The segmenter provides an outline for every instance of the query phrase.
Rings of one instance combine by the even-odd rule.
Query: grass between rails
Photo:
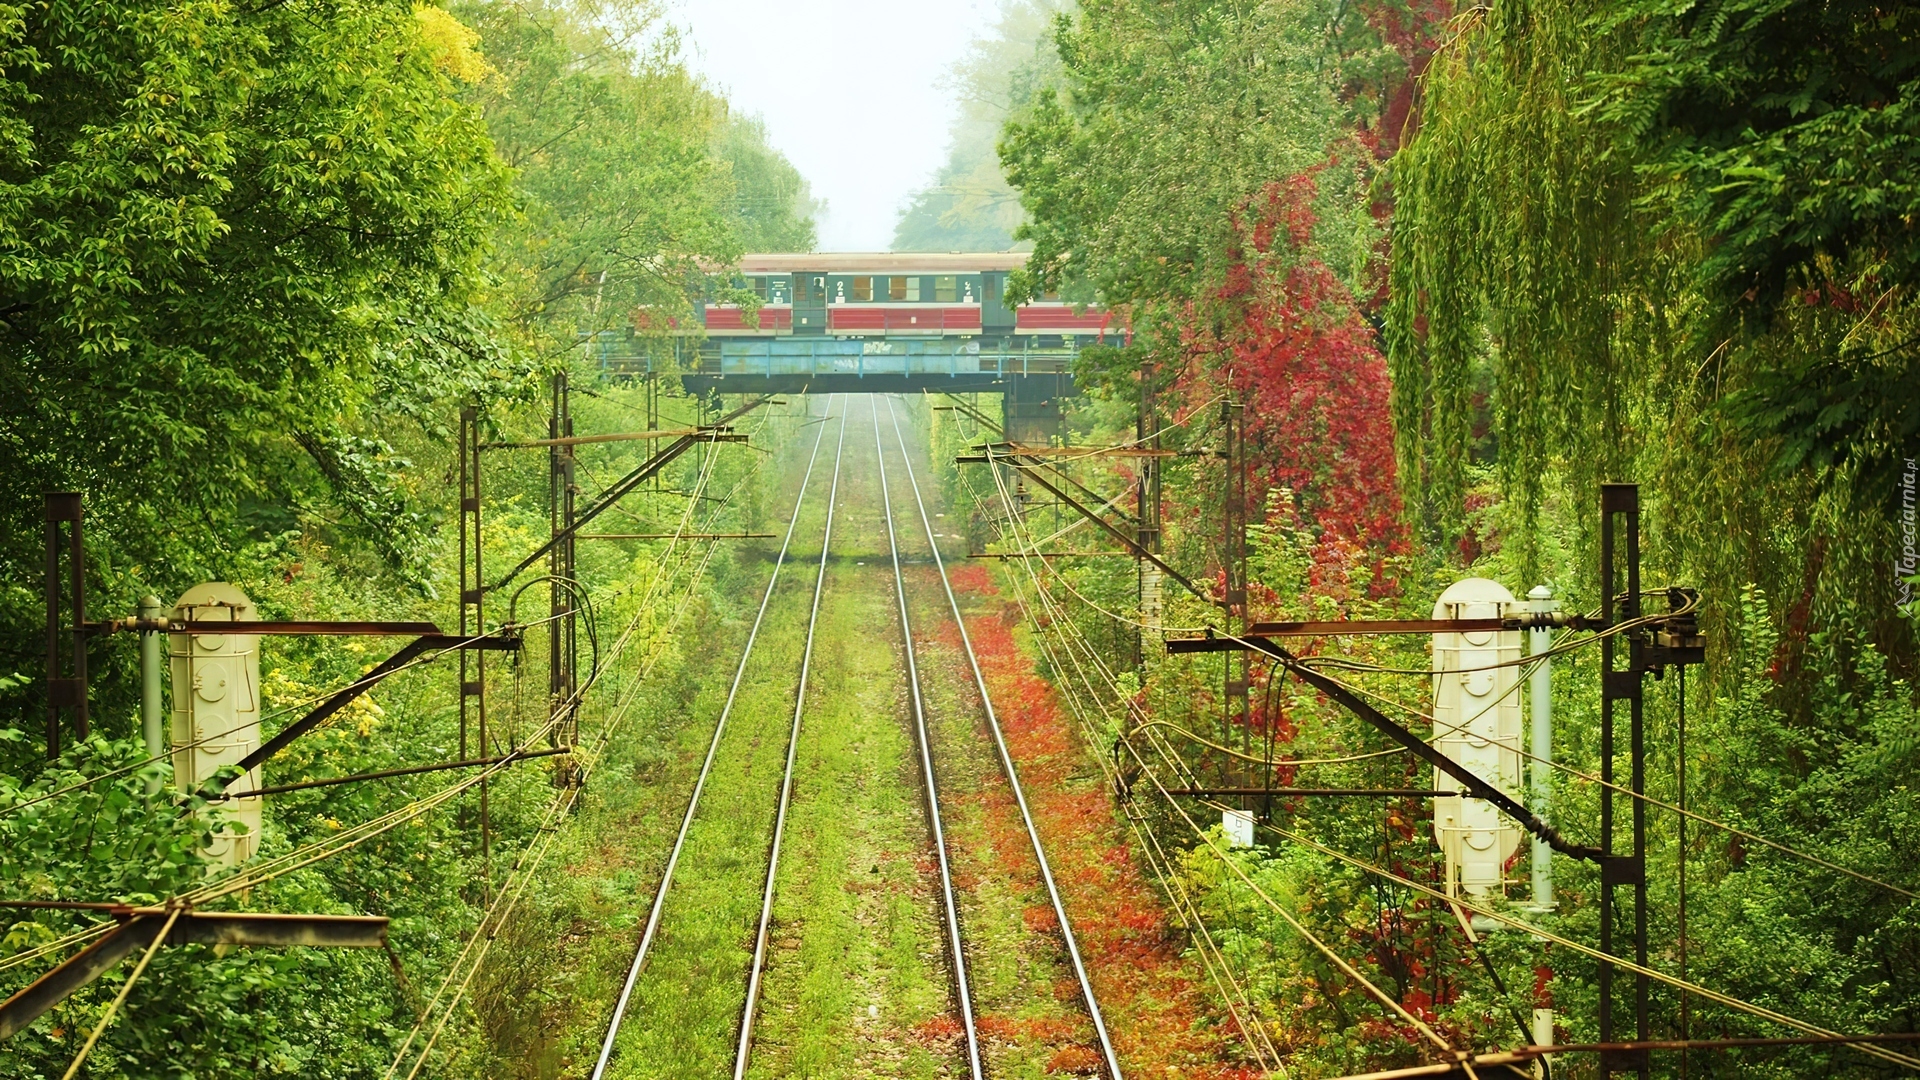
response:
[[[842,504],[816,638],[812,682],[798,750],[797,776],[775,905],[772,941],[750,1076],[941,1078],[962,1073],[954,1036],[936,1021],[951,1009],[937,901],[937,879],[919,787],[890,564],[887,558],[876,467],[863,409],[856,404],[849,422]]]
[[[803,646],[832,473],[830,429],[789,558],[763,624],[664,906],[659,935],[633,993],[608,1076],[666,1080],[730,1074],[772,826]],[[697,707],[700,716],[717,718],[736,659],[715,655],[709,665],[719,673]],[[643,916],[659,875],[656,871],[635,901]],[[692,754],[705,752],[704,736]]]

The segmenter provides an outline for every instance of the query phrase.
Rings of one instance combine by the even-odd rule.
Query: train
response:
[[[1024,252],[976,253],[755,254],[744,257],[731,274],[710,276],[702,312],[704,334],[712,338],[828,337],[843,338],[1044,338],[1049,349],[1102,341],[1114,330],[1111,315],[1098,307],[1080,309],[1052,294],[1013,308],[1005,303],[1007,275],[1024,264]],[[760,303],[757,322],[749,324],[744,305],[724,302],[728,289],[750,291]]]
[[[706,275],[693,298],[699,326],[678,325],[668,341],[639,331],[648,313],[636,313],[634,330],[582,335],[603,369],[620,377],[672,372],[688,393],[992,393],[1002,397],[1004,431],[1016,441],[1044,443],[1059,429],[1062,401],[1078,392],[1071,372],[1080,350],[1092,344],[1124,344],[1129,333],[1123,321],[1098,305],[1077,305],[1050,294],[1014,307],[1005,303],[1007,279],[1028,257],[1022,252],[950,253],[775,253],[747,255],[735,266]],[[757,303],[739,303],[749,291]]]

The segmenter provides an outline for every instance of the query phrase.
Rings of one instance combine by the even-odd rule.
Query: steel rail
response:
[[[1108,1080],[1123,1080],[1122,1072],[1042,844],[973,647],[947,573],[909,455],[893,404],[889,397],[888,408],[909,481],[933,557],[956,626],[1000,761],[1025,827],[1079,987],[1098,1040]]]
[[[798,744],[806,699],[812,653],[831,544],[844,444],[846,414],[843,408],[827,505],[826,520],[803,649],[792,719],[787,741],[782,780],[770,844],[762,900],[732,1073],[734,1080],[744,1080],[751,1053],[754,1024],[764,974],[782,842],[791,799]]]
[[[804,502],[825,430],[824,424],[816,437],[781,548],[753,622],[725,702],[717,720],[712,738],[658,886],[641,939],[619,995],[591,1075],[591,1080],[603,1080],[634,987],[656,937],[665,901],[704,789],[711,772],[725,728],[744,676],[757,636],[778,581]]]
[[[889,551],[892,564],[906,662],[911,707],[920,759],[929,827],[937,859],[948,950],[955,983],[955,994],[962,1020],[969,1074],[974,1080],[985,1078],[972,1000],[972,994],[952,879],[948,850],[941,813],[913,637],[905,594],[877,406],[872,411]]]

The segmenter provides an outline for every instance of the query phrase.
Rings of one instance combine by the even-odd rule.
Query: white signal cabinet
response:
[[[1517,629],[1433,634],[1434,747],[1508,795],[1518,794],[1521,783],[1522,710],[1519,687],[1522,635]],[[1445,860],[1449,893],[1462,889],[1476,897],[1500,890],[1507,866],[1523,839],[1522,829],[1485,800],[1455,796],[1435,796],[1434,830]],[[1502,618],[1519,609],[1512,594],[1496,581],[1471,577],[1455,583],[1444,591],[1432,610],[1435,620]],[[1457,792],[1460,782],[1436,769],[1434,779],[1435,792]]]
[[[229,631],[217,624],[258,622],[258,612],[241,589],[222,581],[197,585],[181,597],[172,614],[174,621],[209,624],[209,628],[169,635],[172,699],[171,730],[175,777],[182,791],[196,790],[221,767],[238,763],[261,744],[258,636]],[[261,817],[261,797],[225,801],[225,822],[215,834],[209,857],[220,864],[237,865],[250,859],[257,849]],[[258,767],[227,785],[230,791],[251,791],[261,787]]]

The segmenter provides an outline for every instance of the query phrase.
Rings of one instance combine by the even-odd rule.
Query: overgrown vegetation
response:
[[[239,584],[267,618],[457,620],[452,425],[461,405],[480,406],[485,439],[544,437],[547,377],[575,370],[575,416],[586,431],[632,428],[647,395],[577,366],[579,334],[632,326],[636,307],[684,311],[686,274],[752,246],[809,243],[811,198],[759,129],[689,74],[655,8],[486,0],[453,7],[348,0],[256,6],[115,4],[11,8],[0,17],[4,330],[1,336],[0,670],[27,673],[0,686],[0,895],[26,899],[159,901],[202,883],[207,814],[181,815],[139,740],[133,634],[97,639],[91,649],[93,738],[45,761],[40,598],[43,490],[85,492],[90,617],[130,615],[143,593],[170,599],[207,578]],[[557,793],[545,761],[514,766],[489,784],[493,859],[481,857],[474,796],[249,890],[247,909],[388,914],[401,981],[385,957],[344,950],[162,949],[89,1060],[89,1076],[381,1075],[508,868],[500,853],[524,848]],[[273,783],[457,759],[457,688],[444,661],[386,683],[267,767]],[[637,610],[650,586],[692,588],[695,610],[741,586],[729,555],[697,564],[661,542],[583,544],[605,642],[634,620],[658,682],[641,711],[663,724],[687,660],[668,630],[675,607]],[[462,774],[441,773],[292,793],[268,809],[260,857],[283,856],[431,795]],[[625,508],[632,531],[673,531],[694,489],[728,500],[719,517],[696,501],[707,528],[755,528],[765,479],[743,453],[686,457]],[[355,679],[394,646],[383,640],[277,638],[262,650],[263,705],[279,715]],[[544,454],[491,453],[486,504],[490,565],[508,567],[546,530]],[[59,1076],[122,981],[109,976],[0,1047],[0,1074]],[[494,738],[511,746],[545,721],[545,631],[531,631],[525,661],[488,664]],[[502,1075],[496,1052],[522,1036],[460,1023],[444,1034],[435,1055],[460,1075]],[[9,955],[91,922],[69,912],[10,913],[4,934]],[[649,452],[634,442],[583,448],[579,478],[588,495]],[[12,993],[45,967],[34,961],[0,971],[0,993]],[[121,766],[126,775],[37,803],[36,797]],[[623,668],[597,689],[610,709],[630,675]],[[664,411],[690,423],[695,403],[669,399]]]
[[[1217,447],[1222,395],[1247,403],[1253,534],[1249,614],[1262,618],[1421,617],[1445,583],[1469,575],[1553,586],[1569,607],[1597,607],[1595,486],[1604,479],[1643,483],[1648,582],[1701,586],[1712,648],[1687,700],[1690,807],[1860,871],[1909,865],[1914,854],[1885,822],[1910,817],[1915,624],[1897,608],[1901,466],[1916,453],[1908,213],[1915,25],[1909,12],[1866,3],[1193,5],[1082,3],[1055,30],[1064,79],[1006,126],[1000,150],[1035,244],[1025,287],[1115,306],[1132,327],[1126,346],[1086,349],[1076,374],[1093,391],[1065,435],[1092,444],[1132,439],[1141,386],[1152,379],[1169,448]],[[1592,1037],[1592,965],[1497,935],[1489,950],[1512,993],[1506,1000],[1475,966],[1445,906],[1287,839],[1303,835],[1420,882],[1436,876],[1425,805],[1284,804],[1243,868],[1416,1015],[1482,1047],[1520,1040],[1508,1009],[1532,1006],[1531,967],[1546,965],[1566,1035]],[[1835,1027],[1911,1030],[1911,902],[1696,824],[1688,830],[1690,972],[1715,988]],[[1106,697],[1098,716],[1117,729],[1130,708],[1214,742],[1292,760],[1379,750],[1379,737],[1313,693],[1257,666],[1249,729],[1221,728],[1222,661],[1148,656],[1141,683],[1088,687],[1062,656],[1122,654],[1143,608],[1118,560],[1055,561],[1035,583],[1053,597],[1037,611],[1055,684]],[[1323,1074],[1415,1059],[1418,1036],[1313,950],[1201,845],[1186,868],[1221,948],[1255,989],[1254,1009],[1290,1068]],[[1223,477],[1204,457],[1167,462],[1167,556],[1218,598]],[[1577,654],[1557,673],[1558,740],[1571,767],[1599,771],[1594,659]],[[1861,1055],[1784,1051],[1690,1061],[1713,1075],[1876,1075]],[[1657,966],[1675,971],[1677,828],[1672,814],[1652,814]],[[1429,775],[1392,755],[1343,765],[1268,770],[1273,781],[1400,788]],[[1677,798],[1679,702],[1670,678],[1649,692],[1652,793]],[[1549,924],[1591,941],[1595,883],[1573,868]],[[1332,641],[1301,645],[1407,670],[1427,666],[1423,647]],[[1015,551],[1002,494],[976,476],[977,535]],[[1217,624],[1218,609],[1164,581],[1164,626]],[[1593,785],[1566,781],[1555,819],[1579,835],[1597,820]],[[1759,1033],[1753,1022],[1693,1000],[1691,1032]],[[1420,681],[1354,674],[1371,692],[1424,708]],[[1656,993],[1656,1029],[1678,1030],[1679,996]],[[1117,490],[1133,469],[1084,466],[1088,483]],[[1160,732],[1198,761],[1228,767],[1219,751]],[[1843,774],[1860,785],[1842,809],[1822,794]]]
[[[1595,1038],[1593,962],[1520,932],[1469,945],[1455,912],[1422,890],[1441,879],[1428,799],[1264,800],[1256,847],[1226,851],[1214,808],[1154,796],[1148,752],[1204,778],[1377,789],[1425,786],[1431,773],[1332,702],[1258,663],[1244,724],[1224,724],[1225,659],[1160,656],[1156,631],[1222,622],[1223,404],[1246,406],[1250,618],[1409,618],[1461,576],[1552,586],[1567,609],[1597,608],[1595,485],[1642,483],[1648,583],[1699,586],[1710,647],[1703,672],[1648,685],[1649,794],[1741,831],[1650,813],[1653,966],[1838,1031],[1915,1031],[1920,937],[1911,896],[1792,857],[1754,835],[1914,890],[1917,627],[1897,570],[1920,433],[1916,236],[1920,13],[1866,0],[1141,2],[1012,0],[962,70],[951,160],[900,220],[898,248],[1033,248],[1010,294],[1108,306],[1124,330],[1080,354],[1069,442],[1133,440],[1143,392],[1154,392],[1166,487],[1164,553],[1201,595],[1162,578],[1149,605],[1131,559],[1007,561],[955,575],[1015,744],[1128,1060],[1204,1073],[1329,1076],[1432,1059],[1432,1040],[1489,1049],[1523,1041],[1516,1019],[1550,1000],[1565,1040]],[[633,427],[658,389],[604,378],[580,346],[614,338],[664,358],[694,275],[752,250],[810,248],[816,202],[760,126],[692,76],[658,7],[531,0],[306,0],[0,6],[0,782],[0,899],[162,901],[205,883],[210,808],[180,802],[138,738],[132,634],[92,645],[94,736],[44,760],[40,494],[85,491],[91,615],[110,618],[209,578],[238,583],[268,618],[456,619],[452,420],[471,404],[489,441],[543,438],[549,378],[571,374],[581,430]],[[416,816],[447,773],[285,793],[268,809],[260,866],[399,810],[398,826],[246,890],[248,909],[390,915],[393,951],[163,948],[90,1058],[93,1077],[379,1076],[430,1028],[440,1076],[577,1076],[591,1057],[717,702],[714,656],[730,654],[767,567],[756,544],[703,551],[632,538],[584,545],[600,647],[631,627],[634,662],[608,672],[589,722],[621,726],[578,805],[559,800],[548,763],[520,763],[489,782],[485,849],[476,798]],[[802,791],[781,917],[761,1071],[938,1073],[953,1044],[926,944],[923,868],[876,854],[909,843],[884,663],[846,653],[808,755],[834,776]],[[637,999],[621,1060],[635,1076],[714,1070],[730,1052],[751,912],[800,616],[783,606],[690,864],[685,907]],[[963,901],[989,955],[976,970],[996,1066],[1024,1076],[1094,1067],[1030,880],[997,854],[1020,845],[982,755],[953,752],[962,871],[994,874]],[[270,764],[280,783],[452,759],[462,749],[458,691],[443,662],[389,681]],[[717,445],[682,460],[610,517],[637,532],[765,528],[791,461]],[[1590,647],[1555,662],[1556,824],[1581,841],[1598,832],[1599,666]],[[1004,555],[1040,536],[1008,478],[951,459],[988,434],[959,412],[925,413],[952,525]],[[385,644],[287,638],[264,647],[261,694],[274,719],[364,673]],[[486,559],[505,567],[548,530],[545,454],[489,450]],[[0,1045],[0,1074],[58,1076],[106,1014],[115,976]],[[1343,676],[1422,729],[1428,655],[1418,640],[1302,641],[1370,667]],[[543,630],[518,660],[488,663],[494,737],[516,746],[547,719]],[[1855,1051],[1774,1047],[1686,1058],[1687,1075],[1882,1075]],[[95,917],[45,909],[7,915],[0,995],[41,971],[41,948]],[[1778,1035],[1744,1012],[1661,987],[1652,999],[1655,1034]],[[1576,941],[1597,939],[1596,873],[1562,859],[1557,907],[1525,918]],[[644,459],[646,443],[580,447],[584,497]],[[554,851],[492,930],[513,853],[549,837]],[[939,742],[965,745],[967,689],[935,681]],[[867,595],[830,616],[836,658],[888,606]],[[1071,466],[1110,493],[1138,479],[1137,458]],[[799,444],[797,410],[768,407],[744,423]],[[667,396],[664,424],[697,423],[701,404]],[[1684,859],[1688,949],[1677,944]]]

